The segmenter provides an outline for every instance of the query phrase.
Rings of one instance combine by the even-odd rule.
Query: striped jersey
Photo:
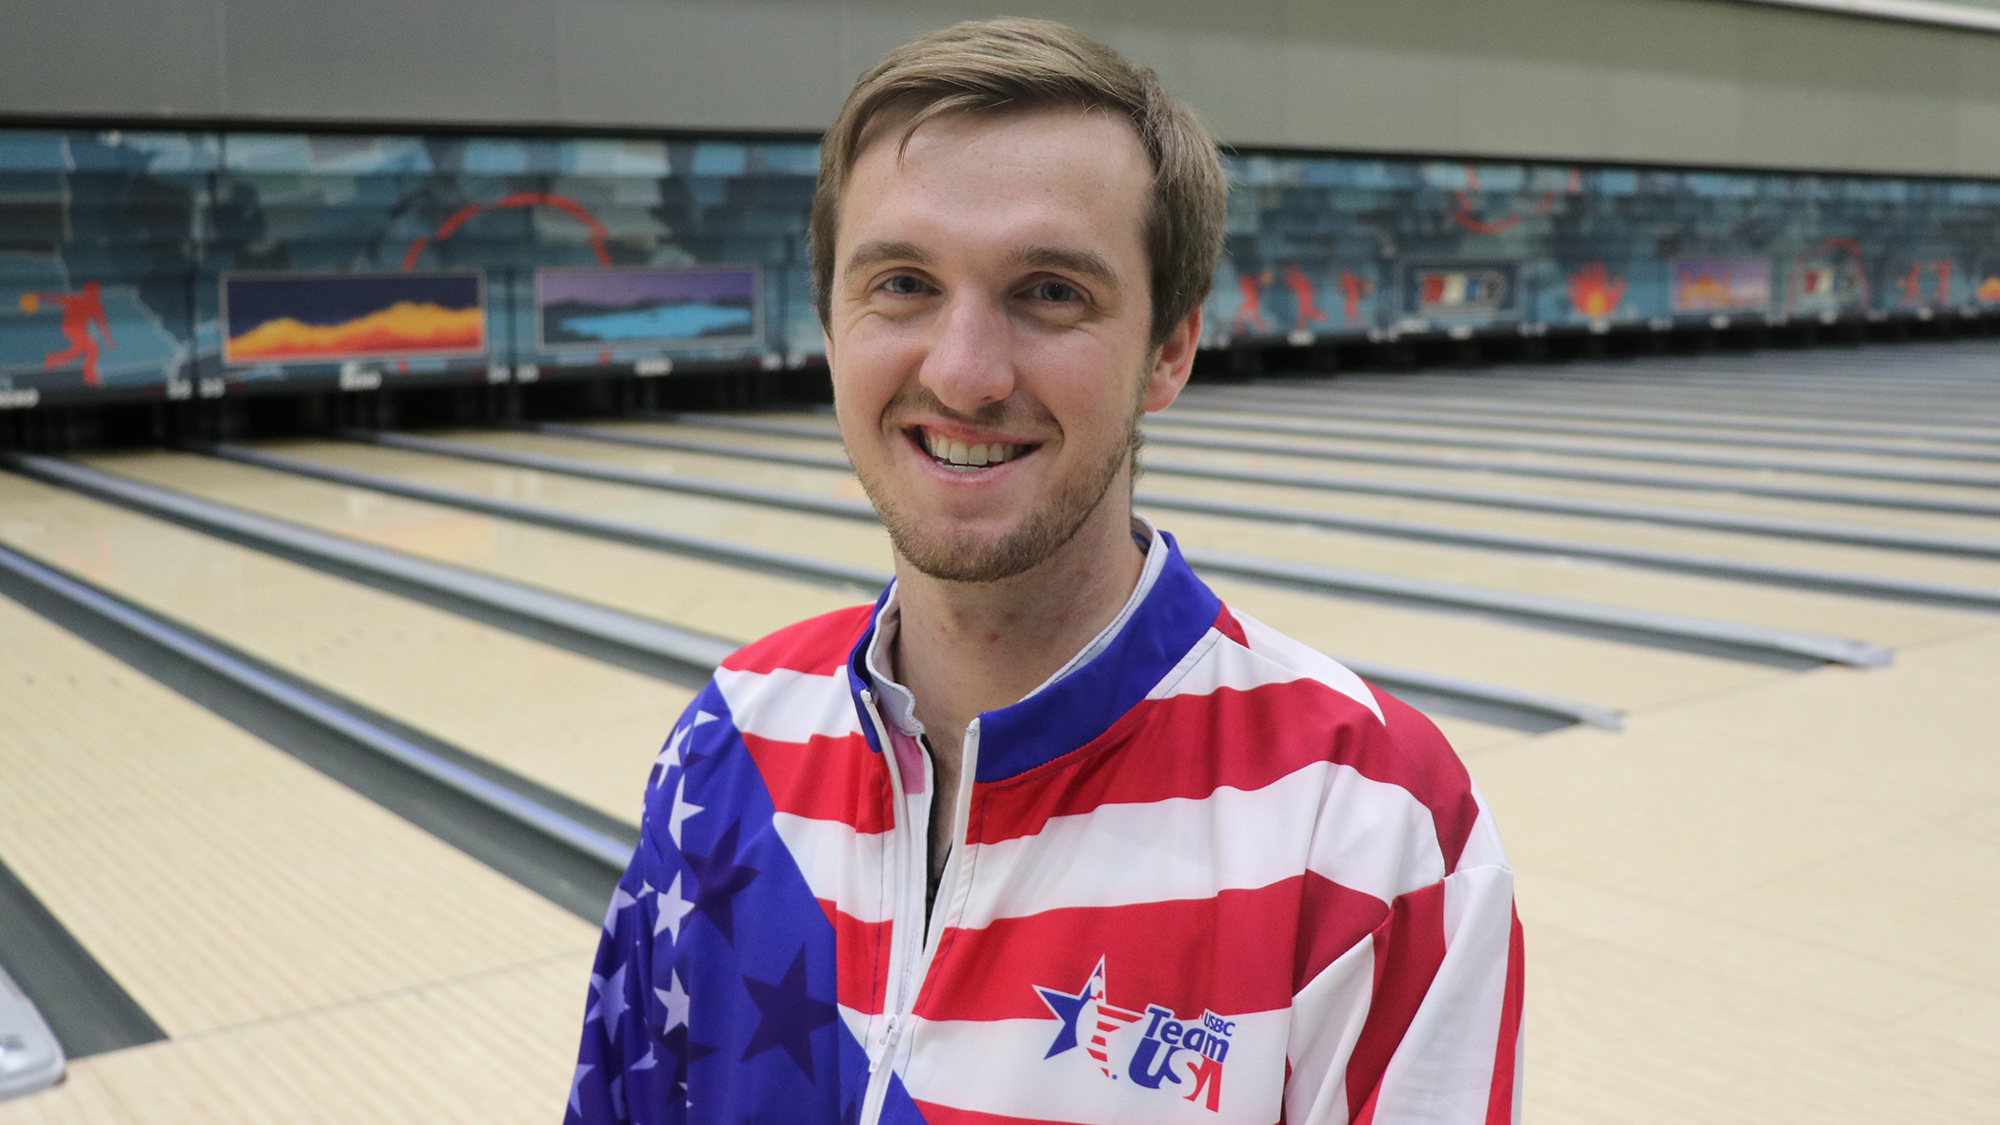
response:
[[[796,624],[732,655],[680,718],[649,777],[640,845],[608,908],[565,1119],[579,1125],[699,1122],[1150,1123],[1517,1123],[1523,962],[1510,873],[1489,814],[1463,766],[1431,722],[1330,659],[1223,605],[1160,533],[1133,604],[1070,670],[1015,705],[980,715],[965,733],[962,785],[949,805],[955,840],[932,906],[925,911],[929,764],[885,718],[865,659],[891,598]]]

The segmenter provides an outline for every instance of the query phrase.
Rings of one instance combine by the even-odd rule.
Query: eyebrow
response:
[[[1108,260],[1093,251],[1059,247],[1038,246],[1022,248],[1013,255],[1021,265],[1034,268],[1062,270],[1095,279],[1115,287],[1120,279]]]
[[[1121,278],[1106,258],[1091,250],[1050,246],[1030,246],[1018,249],[1011,255],[1016,265],[1027,268],[1062,270],[1094,279],[1116,287]],[[904,241],[878,240],[859,245],[846,261],[844,272],[856,273],[874,266],[892,262],[928,265],[932,260],[931,255],[916,244]]]
[[[861,244],[849,257],[845,265],[845,272],[856,272],[874,266],[890,262],[907,262],[915,264],[928,264],[931,260],[930,255],[913,243],[898,241],[885,241],[879,240]]]

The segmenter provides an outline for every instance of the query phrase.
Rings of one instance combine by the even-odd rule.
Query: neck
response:
[[[897,559],[901,622],[894,649],[897,677],[915,696],[918,715],[934,745],[955,755],[966,727],[977,714],[1017,703],[1062,667],[1117,616],[1139,581],[1146,558],[1132,540],[1130,505],[1125,487],[1115,483],[1109,496],[1072,539],[1048,559],[1018,576],[992,583],[960,583],[931,578]]]

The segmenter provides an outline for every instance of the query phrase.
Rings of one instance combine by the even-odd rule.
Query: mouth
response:
[[[909,440],[942,468],[958,474],[974,474],[1020,459],[1040,448],[1040,444],[994,441],[970,442],[941,433],[934,433],[921,426],[904,431]]]

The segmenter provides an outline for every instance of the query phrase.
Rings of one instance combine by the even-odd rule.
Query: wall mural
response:
[[[223,323],[223,363],[229,366],[437,356],[482,356],[486,353],[483,275],[476,271],[449,273],[282,273],[222,274],[219,316]]]
[[[689,269],[558,268],[535,271],[538,341],[543,349],[578,347],[601,349],[613,346],[730,345],[753,347],[759,342],[758,324],[759,272],[754,265]]]
[[[654,375],[718,365],[798,366],[820,351],[804,240],[819,151],[812,143],[775,141],[0,129],[0,408],[122,398],[202,398],[270,387],[526,381],[608,371]],[[1458,336],[1766,321],[1928,317],[2000,308],[2000,182],[1246,154],[1226,160],[1232,184],[1226,248],[1205,313],[1205,345],[1449,333]]]

